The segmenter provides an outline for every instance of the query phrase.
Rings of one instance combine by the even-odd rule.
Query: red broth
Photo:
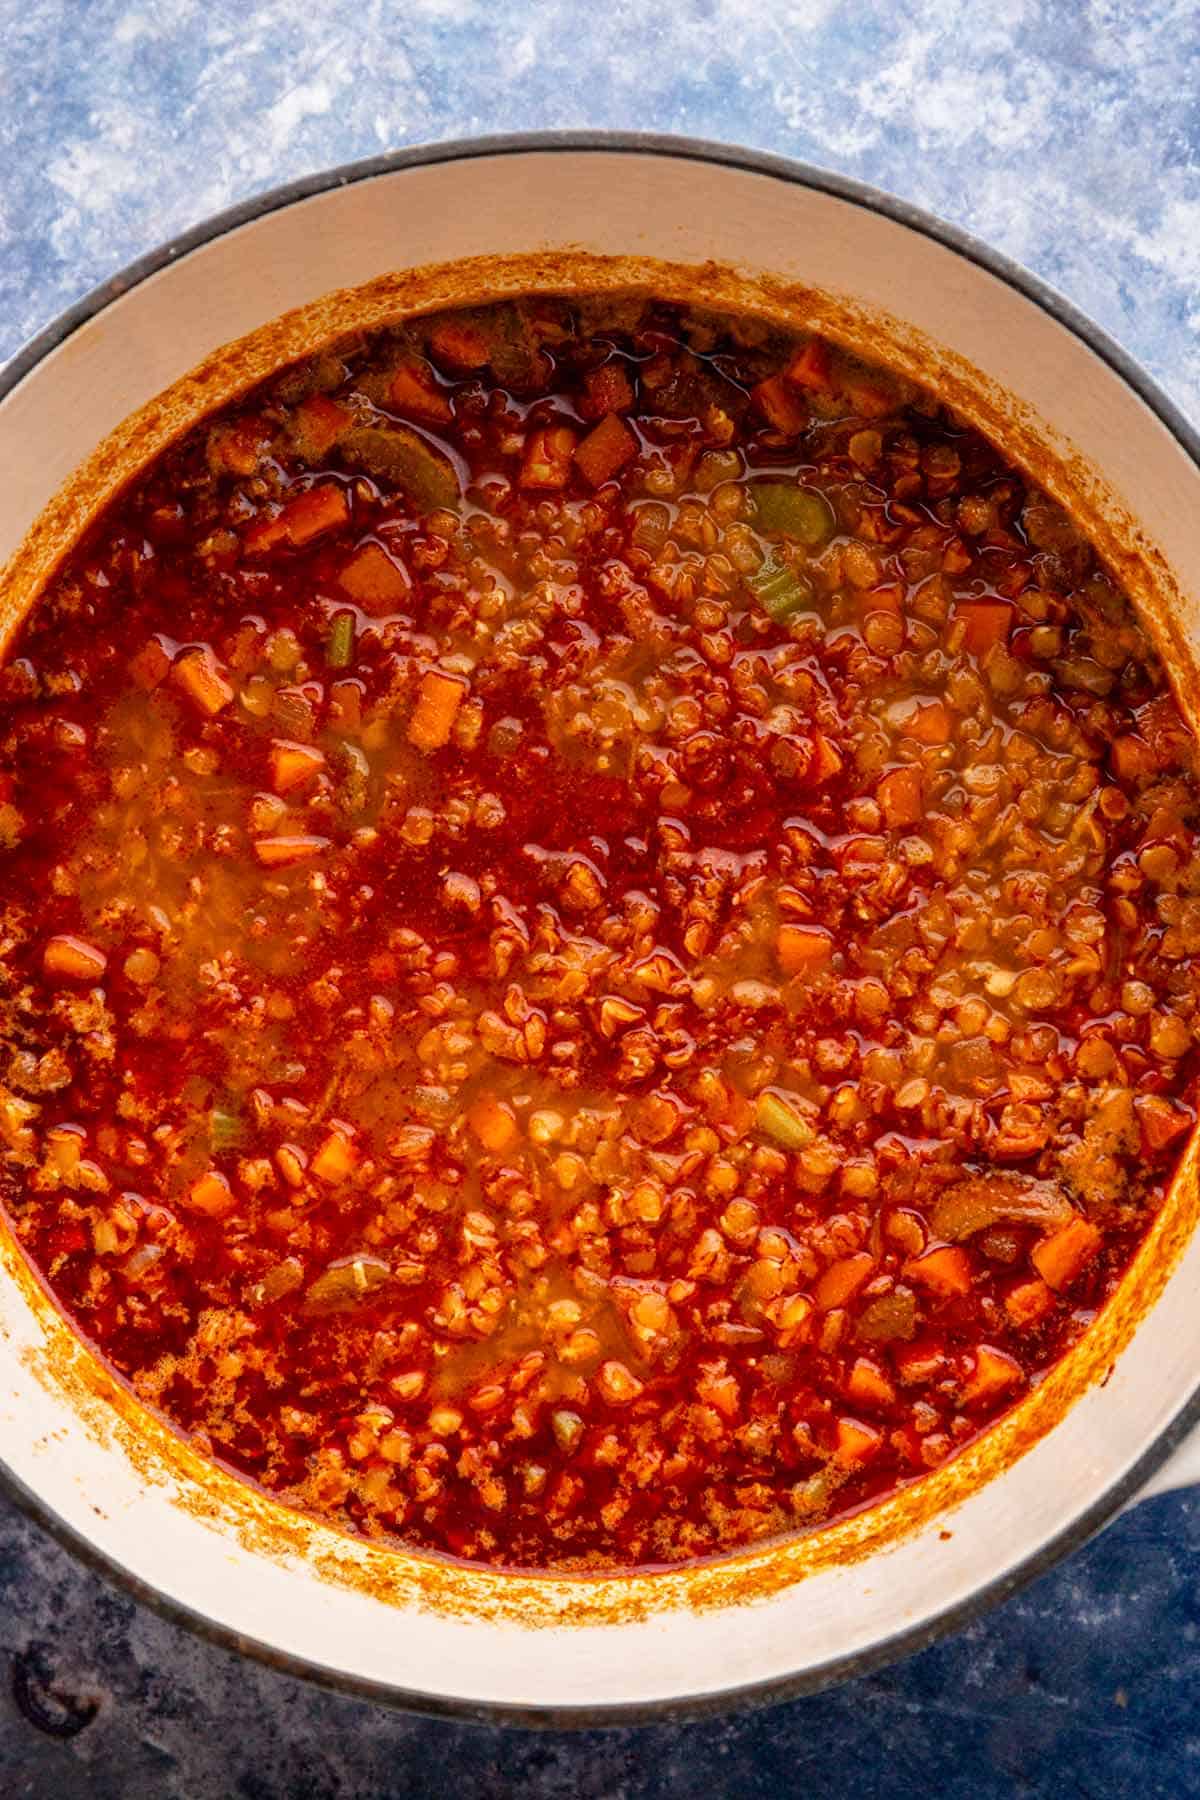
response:
[[[14,1230],[73,1322],[143,1398],[210,1454],[293,1505],[360,1532],[492,1564],[573,1570],[676,1562],[814,1525],[935,1469],[1025,1393],[1093,1320],[1160,1204],[1194,1117],[1200,892],[1194,747],[1135,615],[1070,519],[931,395],[816,339],[652,303],[540,299],[420,320],[333,347],[201,424],[120,494],[63,565],[16,640],[0,679],[0,839],[4,850],[3,1197]]]

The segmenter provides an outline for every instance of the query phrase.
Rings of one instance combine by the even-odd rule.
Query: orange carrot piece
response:
[[[236,1199],[225,1176],[216,1170],[209,1170],[192,1184],[187,1193],[186,1204],[192,1210],[213,1218],[223,1217],[231,1211],[236,1203]]]
[[[834,1460],[844,1466],[856,1466],[865,1463],[878,1453],[883,1443],[883,1435],[878,1428],[848,1417],[840,1417],[836,1423]]]
[[[807,411],[780,374],[759,382],[751,391],[751,399],[759,412],[775,430],[786,436],[796,436],[807,423]]]
[[[1022,1383],[1023,1375],[1020,1365],[1012,1356],[981,1343],[976,1350],[974,1369],[964,1384],[963,1399],[966,1404],[992,1400],[1002,1393]]]
[[[934,1249],[905,1263],[904,1270],[906,1277],[919,1283],[938,1296],[944,1298],[967,1295],[971,1290],[972,1282],[970,1257],[962,1247],[949,1246]]]
[[[160,685],[170,672],[171,662],[167,653],[156,639],[151,639],[130,660],[129,673],[137,686],[148,691]]]
[[[311,1172],[315,1177],[328,1185],[338,1185],[352,1174],[360,1159],[360,1152],[347,1130],[335,1127],[326,1137],[314,1156],[310,1166]]]
[[[315,461],[324,458],[353,422],[353,416],[348,409],[322,394],[315,394],[308,397],[297,406],[291,416],[289,430],[300,456],[306,461]]]
[[[598,487],[610,479],[630,460],[637,454],[638,445],[632,434],[616,414],[609,413],[585,438],[574,451],[575,464],[593,487]]]
[[[393,559],[379,543],[372,541],[360,547],[338,573],[338,581],[343,590],[367,609],[395,610],[411,594],[411,583],[407,571]]]
[[[850,1398],[860,1404],[873,1407],[886,1407],[894,1404],[897,1396],[894,1385],[882,1370],[869,1358],[859,1357],[854,1362],[847,1381],[847,1392]]]
[[[1012,1323],[1019,1328],[1030,1328],[1047,1316],[1054,1304],[1054,1293],[1044,1280],[1035,1276],[1017,1283],[1007,1294],[1004,1301],[1005,1309]]]
[[[1184,1107],[1166,1097],[1155,1095],[1139,1095],[1134,1103],[1146,1143],[1151,1151],[1157,1151],[1190,1129],[1194,1122],[1193,1114]]]
[[[876,791],[878,801],[883,812],[886,824],[891,828],[899,828],[918,823],[924,814],[922,773],[917,766],[907,765],[890,771],[881,778]]]
[[[569,479],[575,445],[575,434],[569,427],[551,427],[533,430],[528,440],[518,480],[520,488],[555,490],[565,487]]]
[[[361,712],[364,689],[357,679],[350,678],[332,683],[329,690],[330,711],[329,722],[332,728],[344,733],[355,734],[361,729]]]
[[[277,739],[271,746],[270,757],[272,784],[275,792],[282,795],[301,787],[316,775],[325,765],[325,758],[322,752],[310,746]]]
[[[509,1107],[491,1095],[482,1095],[469,1108],[468,1119],[471,1127],[485,1148],[494,1153],[502,1152],[517,1136],[516,1122]]]
[[[301,546],[327,530],[335,528],[345,523],[349,515],[349,505],[345,491],[340,486],[321,484],[304,492],[285,506],[282,517],[289,542],[295,546]]]
[[[311,860],[320,855],[329,847],[329,840],[323,836],[301,835],[281,835],[255,839],[254,849],[260,863],[267,867],[279,867]]]
[[[833,941],[830,933],[821,926],[786,922],[780,925],[777,936],[777,952],[781,968],[789,975],[814,971],[830,960],[833,950]]]
[[[389,391],[390,404],[396,411],[434,423],[449,423],[453,417],[453,410],[448,397],[438,387],[430,366],[417,358],[403,360],[394,373]]]
[[[175,661],[172,671],[172,678],[197,708],[208,716],[215,716],[234,699],[234,689],[222,673],[211,650],[207,648],[197,648],[186,652]]]
[[[408,727],[408,740],[421,750],[430,751],[444,746],[449,740],[455,719],[467,693],[467,683],[461,678],[432,669],[422,679],[414,711]]]
[[[893,1349],[892,1354],[899,1379],[904,1385],[921,1385],[934,1379],[945,1369],[946,1357],[942,1344],[934,1338],[920,1338],[908,1343],[897,1344]]]
[[[830,348],[823,340],[813,337],[792,358],[785,372],[787,380],[801,387],[822,391],[831,391],[833,387]]]
[[[608,413],[620,413],[630,410],[634,401],[634,391],[625,367],[619,362],[614,360],[586,373],[584,377],[585,401],[581,410],[590,418],[601,418]]]
[[[447,318],[436,321],[430,331],[429,349],[436,359],[462,370],[473,370],[485,366],[489,359],[489,345],[482,331],[468,321]]]
[[[953,717],[948,708],[939,700],[926,703],[918,702],[903,722],[902,729],[905,736],[926,745],[941,746],[949,741],[953,731]]]
[[[875,1259],[867,1252],[860,1252],[839,1259],[826,1268],[815,1285],[813,1296],[818,1308],[824,1312],[844,1306],[852,1299],[871,1276],[875,1267]]]
[[[106,954],[87,941],[71,934],[61,934],[50,938],[43,949],[43,972],[51,981],[98,981],[104,974],[107,963]]]
[[[982,657],[994,646],[1007,642],[1013,619],[1013,606],[1007,601],[970,600],[959,602],[955,607],[954,620],[963,622],[963,647],[970,656]]]
[[[1052,1289],[1060,1292],[1072,1283],[1099,1249],[1102,1239],[1101,1230],[1089,1221],[1077,1216],[1034,1246],[1031,1253],[1031,1259],[1036,1270]]]

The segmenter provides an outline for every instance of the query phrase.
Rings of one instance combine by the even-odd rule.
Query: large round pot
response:
[[[30,345],[0,382],[0,624],[11,631],[63,547],[116,486],[198,414],[334,331],[396,314],[527,289],[651,285],[666,296],[761,309],[817,327],[939,384],[944,392],[1073,508],[1138,602],[1194,713],[1200,621],[1200,474],[1195,436],[1128,358],[1038,282],[931,219],[856,185],[770,158],[680,141],[568,135],[438,146],[323,175],[229,213],[117,277]],[[736,1693],[764,1698],[807,1690],[920,1644],[1046,1566],[1143,1488],[1200,1411],[1200,1241],[1192,1231],[1200,1201],[1193,1145],[1161,1215],[1115,1298],[1070,1356],[991,1433],[891,1501],[819,1533],[705,1565],[617,1578],[534,1578],[466,1568],[370,1545],[288,1512],[210,1464],[135,1401],[74,1337],[7,1236],[0,1232],[0,1449],[14,1490],[71,1545],[170,1610],[227,1642],[333,1682],[441,1710],[562,1721],[698,1711]]]

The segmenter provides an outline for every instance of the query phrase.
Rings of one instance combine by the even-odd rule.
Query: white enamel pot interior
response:
[[[0,1451],[16,1492],[68,1542],[166,1608],[233,1644],[334,1682],[441,1710],[564,1722],[703,1710],[737,1693],[761,1698],[809,1689],[917,1645],[1048,1564],[1136,1494],[1186,1435],[1200,1380],[1200,1242],[1189,1233],[1196,1173],[1190,1164],[1178,1185],[1176,1225],[1136,1276],[1152,1303],[1116,1335],[1109,1379],[1090,1377],[999,1457],[945,1494],[949,1511],[912,1510],[881,1534],[853,1526],[834,1555],[770,1552],[732,1564],[737,1577],[673,1574],[597,1583],[460,1574],[365,1546],[319,1526],[275,1530],[270,1507],[234,1481],[210,1479],[198,1457],[172,1456],[108,1402],[89,1355],[72,1343],[10,1254],[0,1272]],[[10,557],[74,468],[125,420],[219,350],[281,315],[397,271],[551,253],[662,260],[720,299],[733,279],[704,270],[710,262],[798,307],[797,287],[823,297],[814,316],[862,341],[867,321],[899,322],[909,356],[978,383],[1057,467],[1071,465],[1092,511],[1132,532],[1157,585],[1160,632],[1175,632],[1172,656],[1183,677],[1200,627],[1200,476],[1191,432],[1124,356],[1052,294],[970,242],[889,200],[810,170],[717,147],[661,140],[566,137],[444,146],[342,171],[240,209],[130,271],[71,313],[10,366],[0,400],[0,562]],[[32,565],[16,563],[5,604],[8,620],[30,597],[14,588]]]

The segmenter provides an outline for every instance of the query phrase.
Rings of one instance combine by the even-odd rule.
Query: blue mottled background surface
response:
[[[579,125],[656,129],[726,139],[809,159],[884,186],[980,234],[1047,277],[1126,344],[1194,418],[1200,418],[1200,10],[1192,0],[910,0],[891,6],[859,0],[311,0],[0,0],[0,359],[113,270],[226,204],[321,167],[419,141],[485,132]],[[818,1698],[692,1726],[542,1735],[425,1722],[320,1692],[190,1639],[90,1575],[0,1501],[0,1795],[3,1800],[376,1800],[454,1790],[457,1800],[636,1800],[655,1794],[721,1800],[888,1800],[917,1793],[976,1800],[1013,1796],[1200,1796],[1200,1496],[1185,1492],[1142,1504],[1058,1570],[961,1635],[893,1669]]]

